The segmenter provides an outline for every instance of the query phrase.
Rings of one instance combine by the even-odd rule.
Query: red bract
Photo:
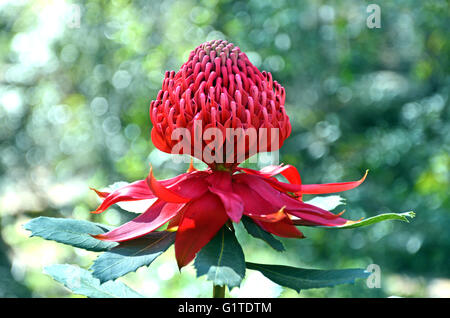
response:
[[[295,167],[289,165],[269,166],[259,171],[237,167],[241,161],[234,157],[232,161],[219,165],[213,162],[206,171],[196,171],[192,165],[187,172],[171,179],[159,181],[154,178],[152,169],[146,179],[138,181],[109,193],[96,191],[103,201],[94,213],[101,213],[113,204],[124,201],[153,200],[147,210],[133,220],[107,233],[95,236],[101,240],[121,242],[138,238],[158,229],[167,223],[167,230],[177,231],[175,242],[175,255],[180,268],[192,261],[198,251],[202,249],[226,223],[239,222],[244,214],[249,217],[264,230],[277,236],[302,239],[303,235],[295,225],[310,226],[339,226],[355,222],[302,201],[302,194],[321,194],[351,190],[363,182],[366,175],[359,181],[327,184],[302,184],[300,175]],[[167,72],[163,84],[163,89],[159,92],[156,100],[151,102],[150,113],[153,125],[152,140],[157,148],[169,153],[178,141],[171,138],[175,128],[187,128],[191,133],[191,143],[190,154],[195,156],[196,146],[202,151],[209,146],[201,137],[198,145],[195,122],[201,120],[201,129],[212,127],[223,129],[230,128],[247,130],[257,128],[258,139],[265,138],[269,141],[264,149],[258,146],[258,151],[273,151],[278,149],[291,132],[291,125],[284,109],[285,93],[284,88],[273,80],[270,73],[260,72],[237,47],[225,41],[211,41],[201,45],[193,51],[178,73]],[[276,128],[279,132],[276,140],[260,132],[260,128]],[[288,183],[278,181],[275,176],[280,174],[287,179]],[[252,154],[245,148],[244,160]],[[226,145],[225,137],[221,144]]]
[[[232,163],[226,166],[230,166],[240,163],[252,155],[250,147],[254,146],[256,152],[278,150],[291,132],[291,126],[284,107],[285,97],[285,91],[283,87],[272,79],[272,75],[266,71],[261,72],[250,62],[246,55],[235,45],[226,41],[217,40],[204,43],[190,53],[188,61],[184,63],[178,72],[166,72],[162,87],[157,96],[156,100],[152,101],[150,107],[150,115],[153,126],[151,134],[154,145],[159,149],[165,152],[171,153],[180,140],[179,134],[173,134],[177,128],[185,128],[189,133],[189,149],[176,150],[176,153],[187,153],[203,160],[202,156],[204,148],[208,146],[208,141],[203,139],[202,132],[209,128],[218,128],[222,133],[223,139],[219,141],[219,146],[224,148],[220,162],[224,164],[226,154],[232,152]],[[246,144],[242,157],[238,157],[237,149],[226,149],[227,143],[232,137],[226,133],[226,128],[241,129],[243,133],[253,130],[259,133],[259,138],[264,138],[264,144],[253,139],[254,145]],[[271,127],[276,129],[277,135],[271,134]],[[266,129],[267,134],[263,136],[262,129]]]
[[[281,237],[300,238],[305,237],[294,225],[305,225],[339,226],[354,223],[318,207],[302,202],[301,194],[318,194],[338,192],[355,188],[363,182],[366,175],[359,181],[340,183],[303,185],[296,167],[285,165],[267,167],[260,171],[250,169],[238,168],[231,172],[211,170],[199,171],[193,170],[171,179],[160,181],[154,179],[152,169],[145,180],[141,180],[109,193],[97,192],[104,200],[96,212],[100,212],[117,202],[151,199],[158,198],[146,211],[133,220],[107,233],[95,236],[100,240],[120,242],[134,239],[150,233],[168,222],[168,230],[176,230],[175,251],[178,264],[180,268],[192,261],[198,251],[211,240],[221,227],[229,221],[238,222],[244,214],[266,231]],[[280,182],[274,177],[278,174],[284,175],[291,183]]]

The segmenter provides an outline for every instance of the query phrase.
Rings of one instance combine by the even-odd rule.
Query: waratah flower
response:
[[[176,230],[175,249],[176,257],[179,267],[183,267],[194,259],[197,252],[210,241],[222,226],[230,220],[237,223],[244,214],[249,217],[264,230],[280,237],[297,238],[304,237],[295,225],[309,226],[313,225],[332,226],[346,225],[353,222],[313,205],[302,202],[301,194],[320,194],[338,192],[352,189],[364,182],[365,176],[360,181],[328,184],[302,184],[298,170],[290,165],[269,166],[259,171],[245,168],[236,168],[233,172],[208,169],[204,171],[194,170],[192,166],[186,173],[170,179],[159,181],[155,179],[151,169],[148,177],[118,189],[110,193],[96,191],[104,200],[95,212],[99,214],[113,204],[124,201],[130,201],[154,199],[146,211],[131,221],[109,232],[95,237],[107,241],[121,242],[137,238],[156,230],[168,223],[167,230]],[[280,173],[291,183],[280,182],[274,177]]]
[[[225,166],[232,166],[240,163],[256,152],[278,150],[291,132],[291,126],[284,107],[285,97],[285,89],[273,79],[270,72],[261,72],[249,60],[245,53],[232,43],[220,39],[204,43],[191,52],[187,62],[183,64],[178,72],[166,72],[162,87],[157,96],[150,106],[150,117],[153,124],[151,135],[154,145],[163,152],[192,155],[214,167],[218,163],[225,163]],[[209,161],[203,149],[209,144],[202,133],[209,128],[216,128],[222,135],[215,140],[215,154],[220,151],[220,156],[213,156]],[[173,149],[181,140],[180,134],[175,131],[182,128],[189,133],[186,141],[189,146],[182,149]],[[230,145],[231,139],[242,137],[247,132],[247,140],[242,151],[237,149],[238,141]],[[232,128],[236,136],[227,133],[227,128]]]
[[[113,204],[125,201],[152,200],[146,211],[133,220],[106,233],[94,237],[101,240],[119,242],[135,239],[167,225],[167,230],[176,231],[175,246],[176,259],[180,268],[192,261],[197,253],[206,245],[225,224],[238,223],[244,215],[250,218],[265,231],[281,237],[304,238],[297,226],[338,226],[353,223],[333,213],[302,201],[302,195],[332,193],[353,189],[363,182],[366,175],[359,181],[327,184],[303,184],[296,168],[290,165],[268,166],[259,171],[236,166],[241,162],[235,161],[225,166],[210,164],[206,171],[195,170],[192,164],[187,172],[171,179],[159,181],[154,178],[152,169],[147,177],[111,192],[96,191],[103,201],[94,213],[101,213]],[[237,47],[225,41],[212,41],[201,45],[195,49],[178,73],[171,72],[167,73],[157,99],[151,103],[150,112],[153,125],[152,140],[160,150],[170,152],[175,143],[169,138],[176,126],[193,130],[194,121],[201,117],[203,128],[210,126],[232,128],[276,128],[280,130],[278,148],[290,134],[291,127],[284,108],[285,90],[271,78],[270,73],[260,72]],[[289,183],[276,180],[277,175],[283,175]],[[208,145],[203,143],[200,147],[204,148]],[[269,150],[275,150],[269,143]]]

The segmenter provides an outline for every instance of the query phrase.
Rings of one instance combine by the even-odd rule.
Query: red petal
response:
[[[269,166],[262,169],[261,168],[261,172],[265,174],[269,172],[271,173],[271,177],[275,176],[277,174],[281,174],[292,184],[301,184],[301,178],[297,168],[291,165],[284,165],[282,166]]]
[[[273,223],[274,222],[278,222],[284,218],[288,217],[287,216],[284,210],[284,207],[278,211],[274,213],[266,214],[259,214],[247,213],[245,214],[251,217],[251,218],[255,220],[259,220],[265,222]]]
[[[184,208],[185,204],[168,203],[158,200],[145,212],[134,219],[115,229],[104,234],[93,236],[99,240],[119,242],[125,241],[137,238],[147,234],[152,231],[160,227],[179,213]]]
[[[164,186],[163,184],[155,179],[152,172],[152,168],[151,166],[149,175],[146,179],[147,185],[158,198],[166,202],[179,203],[186,203],[190,201],[190,198],[186,198],[179,195],[173,191]]]
[[[285,192],[299,193],[301,189],[301,180],[300,175],[295,167],[290,165],[284,166],[269,166],[261,169],[259,176],[264,177],[263,181],[270,183],[272,187],[280,191]],[[281,182],[272,176],[281,173],[290,183]]]
[[[209,188],[210,192],[214,193],[219,197],[223,204],[226,212],[232,221],[238,223],[242,217],[243,211],[243,204],[240,197],[237,194],[233,193],[231,173],[220,171],[216,171],[209,176],[207,180],[211,185]]]
[[[262,177],[264,177],[264,181],[270,183],[274,188],[279,190],[283,192],[290,192],[297,193],[301,196],[302,195],[298,192],[301,188],[301,179],[300,175],[295,167],[291,165],[271,165],[265,167],[259,171],[251,169],[243,168],[239,168],[239,170],[244,172]],[[282,174],[291,184],[280,182],[274,176],[278,174]]]
[[[176,229],[179,225],[179,224],[182,219],[183,215],[182,211],[179,212],[181,213],[179,213],[169,221],[167,228],[167,230],[176,230]]]
[[[167,186],[167,189],[173,192],[182,197],[192,199],[198,198],[207,192],[209,185],[205,178],[210,175],[210,172],[204,171],[195,171],[190,173],[186,173],[176,182]],[[163,180],[159,183],[163,184]]]
[[[151,137],[152,141],[156,148],[157,148],[162,151],[167,153],[171,153],[171,149],[167,144],[163,138],[161,136],[156,130],[154,126],[151,131]]]
[[[340,217],[341,213],[336,215],[328,211],[322,209],[313,205],[308,204],[303,202],[298,201],[298,206],[294,209],[290,209],[286,211],[289,214],[301,218],[303,222],[309,225],[315,225],[336,226],[345,224],[349,221]]]
[[[103,192],[99,191],[94,188],[90,187],[90,191],[91,190],[95,191],[98,196],[103,199],[104,199],[111,193],[109,192]]]
[[[294,166],[290,165],[271,165],[263,168],[259,171],[251,169],[245,168],[239,168],[239,170],[251,174],[259,175],[268,178],[273,177],[278,174],[282,174],[291,184],[301,184],[301,179],[300,175],[298,171]]]
[[[264,178],[263,180],[268,183],[274,188],[278,190],[283,192],[300,193],[302,186],[301,184],[291,184],[278,181],[276,178]]]
[[[301,194],[321,194],[338,192],[345,191],[355,188],[361,184],[365,179],[368,173],[368,170],[366,170],[365,174],[359,181],[349,182],[337,183],[319,184],[301,185]]]
[[[245,208],[244,214],[251,216],[269,214],[273,213],[284,207],[286,213],[296,216],[306,221],[311,222],[317,225],[326,225],[330,226],[343,224],[348,221],[341,218],[337,215],[313,205],[308,204],[293,198],[273,188],[265,182],[263,178],[255,175],[248,175],[243,174],[236,175],[235,179],[244,183],[236,182],[233,186],[237,194],[239,194],[244,202]]]
[[[177,232],[175,243],[175,252],[178,265],[181,268],[193,260],[197,252],[201,250],[214,236],[225,223],[229,219],[219,198],[211,193],[208,193],[193,202],[184,210],[184,215]]]
[[[280,191],[305,194],[320,194],[340,192],[349,190],[358,187],[365,179],[369,170],[367,170],[365,174],[359,181],[338,183],[318,184],[314,184],[306,185],[301,183],[300,175],[295,167],[287,165],[288,166],[269,166],[264,168],[260,171],[243,168],[239,168],[238,170],[254,175],[265,177],[264,180]],[[280,173],[287,178],[291,184],[278,181],[273,176]]]
[[[268,232],[281,237],[296,238],[304,238],[304,237],[303,233],[298,230],[293,224],[291,220],[287,218],[284,219],[278,222],[271,223],[254,220],[261,228]]]
[[[156,198],[147,185],[146,180],[140,180],[120,188],[110,193],[97,191],[98,190],[93,189],[100,197],[104,197],[104,200],[98,208],[91,213],[100,213],[104,211],[113,204],[124,201],[132,201],[150,199]]]
[[[309,222],[305,220],[298,218],[291,218],[292,221],[294,225],[299,226],[318,226],[318,224],[313,222]],[[359,219],[361,220],[354,221],[350,220],[346,220],[346,222],[342,224],[341,225],[342,221],[340,220],[339,219],[339,224],[332,225],[334,226],[338,226],[352,224],[357,223],[363,220],[364,218]],[[336,218],[343,214],[345,212],[343,211],[336,216]]]
[[[247,184],[243,183],[239,183],[235,182],[237,183],[233,183],[233,189],[235,193],[239,195],[244,205],[244,215],[259,216],[269,215],[277,212],[284,206],[280,205],[275,205],[268,197],[264,197],[259,194],[255,191],[250,188]]]
[[[284,198],[282,198],[283,193],[275,189],[264,181],[268,180],[263,177],[255,175],[243,174],[234,175],[234,180],[239,184],[245,183],[246,185],[260,196],[266,201],[268,201],[276,208],[269,213],[273,213],[281,209],[285,205]],[[245,202],[251,199],[249,198]]]

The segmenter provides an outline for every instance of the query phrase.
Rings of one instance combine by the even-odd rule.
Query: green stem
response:
[[[225,286],[213,285],[213,298],[225,298]]]

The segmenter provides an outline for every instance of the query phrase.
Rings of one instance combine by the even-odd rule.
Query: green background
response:
[[[111,225],[122,223],[118,208],[112,208],[101,215],[91,215],[99,201],[89,187],[102,188],[116,181],[133,181],[145,177],[151,162],[157,178],[171,177],[183,171],[188,165],[175,165],[151,144],[148,105],[156,97],[166,70],[178,70],[192,49],[207,40],[222,38],[237,44],[260,70],[268,70],[287,90],[286,108],[294,131],[281,150],[280,161],[297,166],[306,184],[358,180],[367,168],[371,171],[364,185],[341,195],[346,198],[346,218],[356,219],[386,212],[415,211],[417,216],[410,224],[392,221],[352,230],[304,229],[306,240],[283,240],[288,250],[282,254],[238,231],[248,261],[324,269],[362,267],[377,263],[381,271],[381,288],[368,288],[361,279],[356,284],[301,292],[300,297],[386,297],[391,296],[450,297],[450,202],[449,198],[450,142],[450,39],[448,35],[450,12],[448,1],[381,1],[381,29],[366,27],[368,1],[299,1],[281,0],[223,1],[55,1],[0,1],[0,297],[70,297],[70,293],[41,272],[44,266],[56,263],[69,263],[88,268],[97,255],[37,238],[30,238],[21,225],[39,215],[90,220]],[[211,286],[204,278],[196,279],[192,264],[179,275],[172,248],[149,267],[127,275],[122,280],[148,297],[189,297],[210,296]],[[248,278],[240,290],[233,289],[231,296],[269,296],[298,297],[297,292],[268,283],[254,272],[248,271]],[[77,7],[81,13],[80,24],[76,25]]]

